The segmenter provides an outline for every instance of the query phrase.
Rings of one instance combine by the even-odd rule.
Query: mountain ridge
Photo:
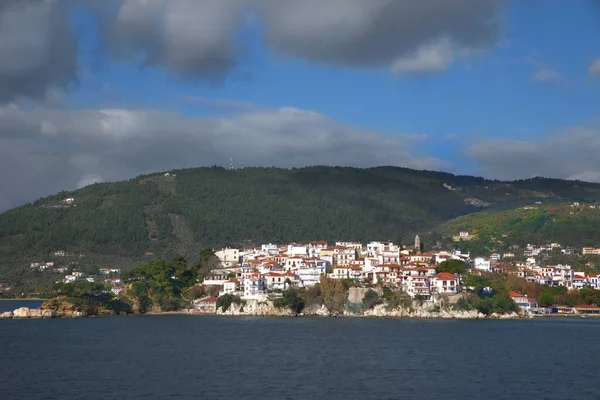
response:
[[[61,192],[0,214],[0,281],[10,279],[15,269],[26,269],[26,261],[46,258],[58,250],[86,253],[90,263],[101,255],[114,257],[117,262],[142,260],[150,254],[155,257],[171,257],[177,252],[191,258],[201,247],[242,246],[264,243],[315,240],[401,240],[409,242],[415,233],[425,233],[454,218],[484,210],[499,211],[537,202],[600,202],[600,184],[543,178],[507,182],[433,171],[422,171],[399,167],[382,167],[364,168],[313,166],[293,169],[255,167],[233,170],[217,167],[191,168],[144,175],[120,182],[95,184],[73,191]]]

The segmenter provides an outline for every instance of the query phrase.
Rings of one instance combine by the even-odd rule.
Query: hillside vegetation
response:
[[[201,246],[241,246],[260,243],[317,240],[409,240],[417,232],[425,232],[448,220],[482,210],[501,210],[536,201],[551,202],[575,201],[588,202],[600,201],[600,185],[551,179],[534,179],[511,182],[492,181],[479,178],[392,167],[382,167],[365,169],[338,167],[311,167],[295,169],[265,168],[248,168],[241,170],[228,170],[218,167],[208,167],[142,176],[124,182],[96,184],[71,192],[63,192],[0,214],[0,282],[18,279],[24,281],[30,278],[29,262],[52,259],[54,251],[64,250],[71,254],[86,254],[85,259],[77,258],[77,262],[98,265],[118,264],[123,265],[149,257],[169,258],[177,254],[195,258]]]
[[[573,246],[579,248],[585,246],[599,247],[600,243],[600,207],[593,204],[586,204],[574,205],[570,203],[553,204],[526,206],[508,210],[481,212],[465,215],[444,223],[438,230],[446,237],[456,235],[461,231],[468,231],[473,238],[469,241],[462,242],[461,246],[481,254],[493,251],[506,251],[512,246],[522,247],[527,244],[543,244],[547,242],[558,242],[564,247]]]

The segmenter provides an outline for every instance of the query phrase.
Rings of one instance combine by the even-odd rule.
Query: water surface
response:
[[[7,311],[12,311],[18,308],[25,307],[33,309],[39,308],[43,302],[43,300],[0,300],[0,313]]]
[[[273,318],[191,316],[108,317],[107,318],[32,320],[0,320],[0,386],[2,399],[333,399],[598,399],[597,356],[600,331],[600,319],[558,319],[499,321],[411,320],[352,318]]]

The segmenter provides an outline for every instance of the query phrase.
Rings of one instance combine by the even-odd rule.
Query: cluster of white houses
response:
[[[223,269],[216,271],[204,280],[203,284],[224,286],[221,294],[234,293],[244,298],[263,298],[267,290],[284,290],[290,286],[307,287],[317,284],[323,275],[336,279],[351,279],[359,283],[382,284],[401,288],[412,297],[419,296],[425,300],[431,299],[432,295],[445,293],[450,294],[458,293],[460,288],[458,276],[448,273],[435,273],[435,265],[445,260],[456,259],[469,262],[469,255],[458,252],[441,252],[418,253],[400,247],[390,242],[372,242],[365,246],[357,242],[338,242],[333,246],[328,246],[327,242],[319,241],[305,244],[292,243],[282,246],[271,244],[241,251],[237,249],[227,248],[215,252],[222,264]]]
[[[111,287],[111,292],[117,295],[121,293],[123,289],[122,285],[123,283],[120,277],[121,272],[121,268],[112,267],[110,268],[98,268],[98,275],[89,276],[78,268],[69,267],[65,265],[61,266],[55,266],[55,264],[52,260],[51,262],[35,262],[30,264],[30,268],[34,270],[45,271],[50,271],[63,275],[62,279],[55,283],[71,283],[80,280],[86,280],[89,282],[103,282]]]
[[[476,258],[472,260],[469,255],[458,251],[435,251],[422,253],[396,245],[391,242],[371,242],[366,245],[356,242],[337,242],[331,247],[324,240],[304,244],[292,243],[285,245],[266,244],[258,247],[243,250],[231,248],[222,249],[215,252],[222,265],[222,269],[215,270],[202,284],[223,286],[221,295],[230,293],[245,298],[263,298],[270,290],[284,290],[289,287],[309,287],[319,282],[321,276],[337,279],[351,279],[359,283],[379,284],[400,288],[412,297],[418,296],[423,300],[434,300],[436,294],[453,294],[461,291],[460,276],[448,273],[435,273],[435,266],[444,261],[455,259],[469,263],[475,270],[513,274],[531,282],[553,286],[562,286],[576,290],[587,286],[600,290],[600,275],[590,274],[574,270],[568,265],[543,266],[533,257],[544,251],[560,247],[556,242],[546,246],[530,246],[523,252],[527,260],[505,262],[515,254],[507,253],[502,256],[493,254],[488,258]],[[522,308],[537,307],[534,300],[523,300],[517,292],[510,295]],[[413,249],[419,249],[419,239],[417,235]]]

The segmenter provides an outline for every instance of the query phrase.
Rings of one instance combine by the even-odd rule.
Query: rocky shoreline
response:
[[[0,318],[56,318],[57,314],[54,310],[44,309],[31,309],[26,307],[22,307],[12,311],[4,312],[0,314]]]
[[[473,311],[442,310],[438,312],[422,309],[405,310],[401,308],[388,311],[384,305],[377,305],[373,309],[367,310],[362,314],[356,314],[346,311],[338,315],[345,317],[389,318],[410,319],[472,319],[515,319],[523,317],[515,313],[505,314],[493,314],[489,316]],[[311,316],[316,317],[339,316],[335,313],[331,313],[325,306],[308,309],[297,315],[288,309],[279,309],[267,303],[252,302],[248,304],[232,304],[225,312],[221,308],[214,314],[201,314],[188,311],[166,312],[152,312],[144,315],[207,315],[230,316],[269,316],[273,317],[294,316]],[[0,314],[0,319],[37,319],[60,318],[80,318],[89,316],[80,311],[74,311],[57,313],[54,309],[31,309],[24,306],[13,311],[4,312]]]
[[[380,304],[366,311],[362,314],[357,314],[346,311],[338,315],[346,317],[366,317],[432,319],[517,319],[523,317],[516,313],[485,315],[474,310],[470,311],[465,311],[445,309],[438,311],[431,310],[426,307],[422,307],[413,309],[405,309],[401,308],[388,310],[385,304]],[[229,308],[225,311],[220,308],[217,310],[216,315],[230,316],[332,316],[333,314],[324,305],[303,310],[303,312],[297,315],[288,309],[279,309],[268,303],[255,301],[249,301],[244,304],[231,304]]]

